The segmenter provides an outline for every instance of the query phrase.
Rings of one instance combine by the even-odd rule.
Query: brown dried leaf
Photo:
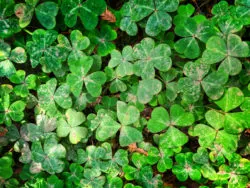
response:
[[[138,152],[139,153],[147,156],[149,154],[144,150],[142,149],[137,147],[136,143],[133,143],[128,146],[128,151],[131,152]]]
[[[106,8],[105,13],[104,11],[101,15],[101,19],[104,20],[105,20],[112,23],[116,22],[116,18],[113,13]]]
[[[6,128],[0,127],[0,137],[1,137],[5,136],[8,131]]]

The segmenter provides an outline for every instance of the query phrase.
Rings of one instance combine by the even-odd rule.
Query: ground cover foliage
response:
[[[220,1],[138,0],[117,1],[91,0],[24,0],[0,0],[0,172],[0,187],[24,187],[45,188],[49,187],[122,188],[198,187],[203,188],[214,187],[245,188],[249,186],[250,172],[250,55],[249,44],[250,0]]]

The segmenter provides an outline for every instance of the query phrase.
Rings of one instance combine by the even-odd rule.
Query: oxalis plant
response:
[[[13,188],[24,187],[45,188],[50,187],[59,188],[68,187],[91,188],[166,188],[174,187],[225,188],[245,188],[250,186],[250,54],[249,46],[250,10],[250,0],[212,1],[162,0],[62,0],[58,1],[52,0],[0,0],[0,187]]]

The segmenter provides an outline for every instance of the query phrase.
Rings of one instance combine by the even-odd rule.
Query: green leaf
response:
[[[61,6],[61,10],[63,15],[65,16],[64,19],[65,24],[70,28],[75,26],[77,21],[77,17],[79,16],[82,23],[85,29],[90,30],[92,30],[97,26],[98,22],[98,16],[104,12],[106,7],[106,4],[104,0],[88,0],[83,2],[82,0],[79,1],[63,0]]]
[[[170,111],[171,122],[170,123],[171,125],[182,126],[188,126],[193,124],[195,120],[195,119],[192,113],[190,112],[185,112],[185,111],[180,105],[176,104],[175,104],[171,106]]]
[[[10,76],[16,72],[16,70],[13,64],[13,62],[20,64],[25,63],[27,59],[27,57],[26,53],[24,49],[20,47],[17,47],[11,51],[11,47],[6,43],[2,40],[0,40],[0,77],[6,76]]]
[[[68,109],[65,114],[67,122],[63,119],[59,119],[57,122],[57,135],[60,137],[65,137],[69,135],[69,139],[72,144],[76,144],[82,140],[80,139],[86,138],[88,132],[87,128],[78,126],[80,125],[85,121],[85,117],[83,113],[82,112],[78,112],[72,109]]]
[[[110,117],[107,115],[105,115],[102,119],[100,125],[97,129],[96,132],[96,139],[100,141],[104,141],[111,137],[112,137],[116,134],[119,129],[120,129],[121,125],[119,124]]]
[[[217,130],[221,129],[222,128],[223,128],[224,123],[225,119],[224,115],[220,113],[215,110],[210,110],[206,112],[205,117],[206,121],[214,128]]]
[[[43,144],[40,142],[33,142],[32,145],[31,150],[32,148],[32,160],[37,163],[40,163],[45,171],[51,174],[58,173],[62,172],[64,168],[64,163],[62,160],[66,155],[66,151],[64,147],[60,144],[58,144],[58,142],[55,136],[56,135],[49,135],[45,140]]]
[[[55,18],[57,14],[59,9],[57,4],[53,2],[45,2],[41,4],[40,4],[35,8],[36,16],[40,23],[47,29],[52,29],[54,28],[56,24],[56,20]]]
[[[232,87],[228,89],[227,89],[224,95],[219,100],[215,101],[215,105],[216,103],[223,111],[228,112],[236,108],[242,104],[244,100],[244,95],[240,89],[236,87]]]
[[[194,134],[195,136],[199,136],[199,143],[201,147],[206,147],[206,148],[212,145],[216,136],[216,130],[215,130],[208,126],[203,124],[199,124],[194,127]]]
[[[76,144],[82,140],[80,139],[86,138],[87,136],[88,131],[87,128],[83,127],[74,127],[72,128],[71,128],[69,136],[69,139],[72,144]]]
[[[96,45],[97,45],[97,51],[98,55],[102,56],[106,56],[112,51],[115,49],[115,44],[111,42],[117,38],[117,34],[115,30],[114,30],[108,25],[103,25],[100,30],[101,31],[96,30],[92,33],[89,36],[91,41]]]
[[[136,0],[125,4],[124,5],[122,10],[123,16],[120,27],[124,30],[130,35],[134,35],[137,33],[137,29],[136,22],[143,20],[145,17],[146,26],[146,31],[147,35],[151,36],[155,36],[159,34],[161,31],[165,31],[169,29],[170,29],[172,20],[171,16],[166,12],[172,12],[176,11],[178,6],[179,2],[178,0],[171,1],[167,0],[163,1],[159,1],[153,2],[152,0],[148,1],[143,0],[143,1]],[[147,20],[146,18],[147,16],[148,18]]]
[[[234,34],[229,34],[226,41],[221,38],[222,37],[215,36],[211,37],[207,42],[206,45],[206,49],[204,52],[202,57],[204,62],[210,64],[216,63],[222,61],[223,61],[220,65],[219,69],[222,70],[231,75],[238,75],[242,68],[239,59],[236,58],[239,57],[247,57],[249,53],[249,48],[246,42],[242,42],[241,38],[238,36]]]
[[[62,67],[63,55],[64,51],[63,49],[56,46],[52,46],[52,45],[56,40],[58,34],[57,32],[53,30],[48,30],[38,29],[33,32],[32,37],[32,41],[28,41],[26,44],[27,50],[30,55],[30,59],[32,67],[34,68],[39,64],[41,64],[48,71],[54,71],[59,69]]]
[[[155,44],[154,40],[150,38],[144,38],[139,44],[135,45],[133,49],[134,51],[133,55],[136,61],[134,65],[134,70],[136,75],[142,77],[142,79],[150,79],[155,77],[155,72],[154,68],[158,69],[158,70],[166,72],[167,71],[171,68],[172,62],[170,57],[171,53],[170,47],[166,44],[162,44],[156,45]]]
[[[142,141],[143,139],[142,133],[140,131],[133,127],[127,126],[122,126],[120,132],[119,140],[120,146],[125,147],[123,146],[128,146],[128,145],[133,143]]]
[[[225,116],[225,122],[224,127],[227,132],[233,134],[241,133],[244,129],[248,127],[247,124],[248,124],[247,121],[248,118],[246,117],[247,115],[246,113],[238,112],[234,113],[227,113]]]
[[[54,94],[54,99],[57,104],[61,107],[65,109],[67,109],[71,107],[72,105],[72,100],[70,96],[69,97],[70,91],[70,89],[68,85],[66,84],[62,84],[61,86],[57,88],[56,92]]]
[[[186,153],[182,153],[178,154],[175,156],[175,161],[176,159],[177,164],[173,166],[172,171],[177,177],[178,180],[182,181],[182,182],[187,180],[188,176],[189,177],[193,180],[199,181],[198,180],[202,179],[201,178],[200,166],[194,163],[192,159],[193,155],[193,153],[189,152]]]
[[[133,70],[133,66],[131,63],[134,59],[132,55],[133,51],[132,47],[131,46],[127,46],[123,48],[122,53],[122,54],[117,50],[113,50],[111,53],[111,59],[109,62],[108,66],[112,68],[117,66],[116,71],[117,76],[122,77],[123,77],[126,75],[132,75],[134,71]]]
[[[218,72],[213,72],[211,73],[206,77],[202,80],[201,84],[207,96],[214,100],[221,98],[221,97],[224,93],[224,88],[223,86],[227,83],[228,79],[228,74],[227,74],[223,71],[216,71]]]
[[[63,55],[68,59],[68,63],[71,69],[72,63],[73,65],[78,61],[85,56],[85,53],[81,50],[85,50],[90,44],[90,41],[88,37],[82,35],[82,33],[78,30],[73,30],[70,34],[70,42],[67,37],[62,34],[59,34],[57,38],[59,44],[57,46],[66,52]]]
[[[148,128],[150,132],[155,133],[159,132],[165,129],[169,126],[170,122],[169,114],[168,113],[165,108],[161,107],[158,107],[154,109],[151,115],[151,119],[148,121],[148,125],[147,128]]]
[[[139,115],[139,110],[135,107],[131,105],[127,105],[127,104],[121,101],[118,101],[117,104],[117,115],[119,120],[123,126],[125,126],[136,122],[139,118],[140,114]]]
[[[163,133],[160,137],[159,143],[161,147],[172,148],[176,148],[182,146],[188,142],[188,136],[186,135],[178,129],[172,126],[165,132],[167,133]]]
[[[139,86],[137,92],[138,101],[143,104],[149,103],[151,99],[152,99],[154,95],[158,94],[161,90],[162,89],[162,85],[160,81],[156,79],[147,79],[139,82]]]
[[[12,154],[8,154],[3,156],[0,159],[0,178],[5,180],[6,179],[10,178],[12,176],[13,172],[12,167],[11,168],[13,160],[12,158]]]
[[[184,18],[184,21],[182,21],[176,25],[175,29],[175,33],[179,36],[184,37],[176,42],[175,44],[175,48],[178,53],[182,54],[186,57],[190,59],[194,59],[200,56],[200,48],[197,39],[202,40],[200,41],[206,42],[210,37],[214,35],[214,28],[212,27],[210,22],[206,21],[199,23],[195,20],[195,16],[194,18]]]
[[[106,78],[105,73],[101,72],[102,71],[98,71],[96,72],[95,72],[87,76],[84,80],[87,91],[94,97],[97,97],[101,95],[102,87],[102,85],[106,82]]]
[[[35,7],[38,2],[38,0],[33,0],[29,1],[26,1],[26,4],[22,3],[16,4],[15,6],[15,10],[14,8],[16,16],[19,18],[19,26],[22,28],[24,28],[29,25],[32,19],[34,11],[35,11]]]
[[[21,29],[19,26],[17,17],[15,16],[14,15],[14,9],[15,1],[13,0],[2,0],[0,3],[0,13],[1,17],[0,24],[0,38],[6,38],[11,36],[16,33],[20,31]]]
[[[16,48],[12,50],[10,56],[10,60],[18,64],[22,64],[26,62],[27,58],[27,56],[25,51],[26,50],[21,47],[16,47]]]

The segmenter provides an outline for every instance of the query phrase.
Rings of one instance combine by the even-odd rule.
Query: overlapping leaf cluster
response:
[[[241,188],[249,186],[250,176],[250,53],[249,46],[250,4],[248,0],[236,0],[230,4],[225,0],[213,5],[209,16],[185,1],[173,0],[129,0],[117,6],[103,0],[63,0],[59,1],[47,0],[43,1],[35,0],[16,1],[12,0],[0,0],[0,152],[0,187],[68,187],[157,188],[173,186],[177,187],[193,185],[197,187],[218,187]],[[115,24],[103,19],[105,12],[116,18]],[[174,181],[169,181],[172,176]]]

